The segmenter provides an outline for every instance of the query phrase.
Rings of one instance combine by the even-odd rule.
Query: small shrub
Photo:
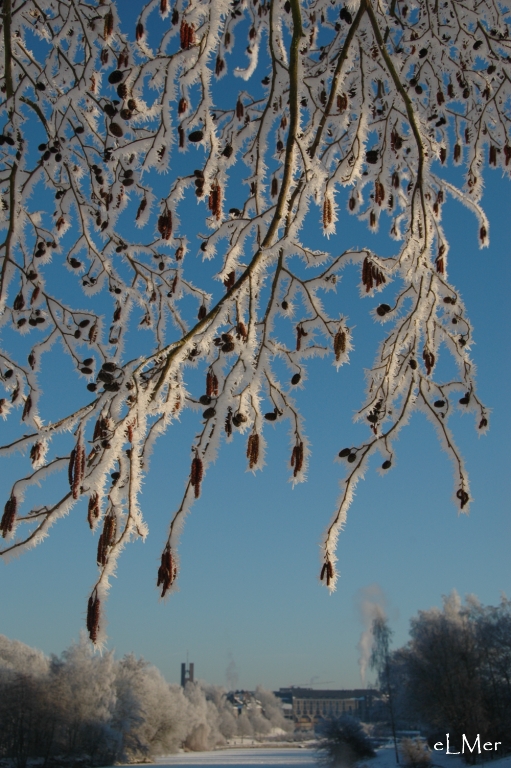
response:
[[[400,747],[400,752],[404,765],[410,768],[428,768],[431,764],[431,755],[428,747],[426,743],[417,738],[415,739],[405,738],[401,740]]]
[[[338,767],[348,768],[356,763],[359,759],[375,756],[370,740],[359,722],[353,718],[348,716],[323,721],[318,728],[321,741],[318,747],[318,759],[321,764],[330,768]]]

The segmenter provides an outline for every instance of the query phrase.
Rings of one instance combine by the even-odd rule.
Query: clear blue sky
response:
[[[181,544],[180,592],[161,604],[154,582],[170,516],[179,501],[189,469],[189,446],[201,417],[190,412],[157,443],[143,495],[143,508],[151,529],[147,542],[130,545],[121,557],[108,604],[110,646],[120,654],[131,651],[158,665],[169,681],[178,682],[181,662],[189,655],[198,676],[214,684],[225,684],[229,659],[235,660],[240,688],[271,687],[325,681],[331,688],[360,686],[357,644],[362,628],[358,606],[361,593],[375,583],[385,594],[396,646],[406,642],[409,620],[418,610],[441,604],[441,596],[456,588],[461,594],[476,593],[484,604],[497,604],[502,590],[511,595],[510,543],[511,365],[510,323],[511,299],[510,220],[510,183],[489,172],[484,200],[491,224],[491,248],[478,250],[476,221],[464,207],[450,201],[444,206],[444,222],[451,244],[449,275],[463,296],[474,330],[473,358],[477,364],[480,397],[493,409],[490,434],[478,439],[471,417],[456,416],[450,421],[470,473],[473,502],[470,516],[459,516],[452,499],[453,484],[449,459],[441,451],[431,425],[419,413],[401,434],[394,467],[382,478],[373,469],[359,486],[338,551],[341,580],[333,597],[319,583],[319,542],[336,504],[344,466],[333,462],[339,449],[362,440],[367,428],[351,421],[364,395],[364,369],[371,365],[382,329],[369,318],[369,311],[382,299],[358,299],[358,270],[348,267],[337,293],[340,311],[349,315],[356,347],[349,365],[337,373],[327,360],[310,363],[307,387],[296,395],[305,416],[313,451],[308,482],[292,490],[289,481],[287,425],[268,426],[266,434],[271,437],[265,470],[255,476],[246,472],[245,440],[239,437],[223,449],[204,481],[202,495],[187,521]],[[83,502],[53,528],[45,544],[0,568],[0,632],[50,653],[63,650],[83,629],[87,594],[96,577],[95,553],[98,540],[87,529]],[[364,245],[393,252],[384,235],[374,236],[345,212],[337,235],[328,243],[333,252]],[[4,504],[19,460],[1,463],[0,498]],[[396,287],[390,285],[385,296],[393,296]],[[319,219],[315,210],[310,227]]]

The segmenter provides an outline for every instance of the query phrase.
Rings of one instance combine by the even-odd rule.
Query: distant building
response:
[[[187,663],[181,663],[181,686],[184,688],[187,682],[194,682],[194,663],[189,663],[187,668]]]
[[[313,728],[323,718],[337,717],[347,714],[364,721],[371,721],[374,706],[381,696],[377,690],[360,689],[346,690],[316,690],[309,688],[290,687],[280,689],[274,693],[283,702],[285,715],[293,720],[297,729],[306,730]]]

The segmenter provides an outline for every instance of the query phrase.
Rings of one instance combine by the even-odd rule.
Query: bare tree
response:
[[[372,632],[373,644],[370,662],[371,668],[377,671],[380,690],[385,694],[388,706],[390,723],[394,744],[396,763],[399,764],[399,754],[397,742],[395,717],[394,694],[391,679],[391,663],[390,644],[393,634],[386,618],[380,614],[374,618],[372,626]]]
[[[478,219],[480,246],[488,245],[488,223],[480,204],[484,163],[507,170],[511,154],[509,138],[510,52],[508,14],[500,0],[355,2],[349,5],[323,0],[150,0],[143,7],[131,35],[122,30],[121,10],[108,0],[2,0],[0,193],[1,241],[0,309],[6,347],[0,351],[1,413],[21,411],[21,431],[0,452],[29,451],[32,467],[13,484],[1,522],[5,556],[39,543],[55,521],[85,496],[91,530],[102,529],[98,545],[99,576],[89,598],[87,624],[92,642],[102,639],[101,606],[119,553],[128,541],[148,534],[138,500],[152,445],[185,407],[204,407],[201,426],[192,443],[191,467],[185,493],[172,519],[157,578],[163,596],[172,588],[178,573],[177,543],[183,522],[222,439],[245,434],[248,467],[255,471],[264,465],[265,421],[288,420],[291,426],[290,464],[293,483],[304,480],[309,453],[306,435],[291,392],[305,381],[307,358],[327,355],[337,367],[346,362],[354,340],[341,307],[328,311],[321,294],[334,290],[341,270],[349,263],[361,271],[361,294],[371,298],[396,279],[396,296],[371,312],[388,329],[369,374],[367,397],[357,416],[371,429],[366,443],[340,451],[348,466],[340,502],[324,537],[321,578],[331,590],[336,586],[335,544],[356,486],[374,453],[381,452],[383,472],[393,465],[393,439],[417,408],[429,416],[455,465],[455,496],[463,512],[470,502],[467,476],[447,422],[460,391],[459,407],[473,412],[480,432],[488,427],[488,413],[477,396],[470,357],[471,329],[462,300],[447,278],[448,244],[441,223],[442,206],[448,195],[468,206]],[[304,227],[308,211],[316,211],[326,238],[345,214],[340,207],[342,187],[350,188],[347,210],[376,230],[386,212],[397,253],[387,259],[367,248],[334,253],[310,247]],[[43,421],[42,373],[54,378],[49,351],[59,339],[88,395],[71,411]],[[28,489],[55,471],[69,472],[69,483],[59,498],[27,510],[22,504]],[[205,215],[199,249],[204,268],[194,270],[189,258],[197,228],[182,211],[194,196]],[[447,383],[435,379],[440,346],[444,344],[457,364],[458,375]],[[139,325],[151,334],[143,353],[124,344],[130,327]],[[450,159],[466,171],[462,189],[447,180],[442,168]],[[230,61],[242,88],[223,86]],[[204,374],[205,386],[195,393],[194,370]],[[289,368],[289,383],[278,382],[282,363]],[[71,432],[65,452],[57,446]]]

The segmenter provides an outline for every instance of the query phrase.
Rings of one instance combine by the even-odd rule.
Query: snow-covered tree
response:
[[[172,589],[178,574],[177,542],[183,523],[222,440],[245,435],[248,469],[255,471],[264,465],[266,426],[283,420],[290,424],[290,472],[294,484],[305,480],[309,454],[305,427],[292,393],[306,382],[308,358],[325,355],[337,367],[347,362],[355,338],[343,308],[330,297],[346,264],[359,271],[361,295],[372,298],[395,280],[395,295],[371,308],[372,317],[385,328],[358,417],[369,425],[367,441],[339,452],[348,467],[339,504],[323,540],[321,578],[329,589],[336,587],[335,544],[356,486],[374,453],[381,452],[383,473],[393,465],[393,440],[417,408],[428,414],[455,465],[455,501],[465,513],[470,501],[468,479],[447,422],[456,405],[473,413],[480,433],[488,427],[488,412],[477,396],[470,353],[472,332],[462,299],[447,277],[449,246],[442,225],[442,206],[449,196],[469,206],[477,220],[481,248],[489,243],[488,223],[481,206],[483,165],[495,166],[508,174],[511,71],[508,7],[500,0],[349,0],[148,0],[128,29],[128,8],[106,0],[2,0],[0,135],[0,320],[5,336],[0,354],[0,413],[21,415],[21,432],[2,446],[1,452],[26,451],[32,468],[12,485],[0,523],[6,556],[35,545],[81,497],[87,500],[90,529],[100,530],[97,557],[99,576],[88,601],[87,626],[93,643],[102,638],[101,606],[119,553],[127,542],[147,534],[139,497],[153,444],[185,408],[201,409],[199,433],[191,435],[190,471],[183,498],[172,518],[157,577],[162,596]],[[372,231],[387,225],[397,245],[388,259],[368,248],[326,247],[348,213],[360,217]],[[58,340],[76,373],[76,407],[49,418],[40,383],[57,389],[53,347]],[[54,471],[67,472],[69,483],[57,499],[49,495],[31,509],[23,502],[28,490]],[[451,354],[458,372],[451,380],[441,381],[437,365],[441,346]],[[464,168],[464,186],[456,187],[443,171],[451,163]],[[132,326],[148,331],[143,350],[130,342]],[[193,266],[196,251],[204,258],[201,269]],[[318,250],[316,230],[326,237]]]

